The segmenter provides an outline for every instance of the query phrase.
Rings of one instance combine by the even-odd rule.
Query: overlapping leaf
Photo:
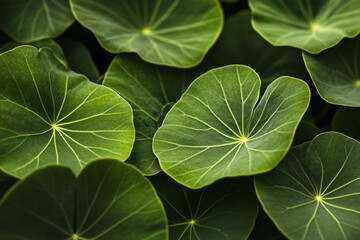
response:
[[[187,240],[197,239],[216,240],[235,240],[246,239],[249,235],[253,227],[258,210],[258,203],[254,191],[253,182],[248,178],[225,179],[217,182],[210,186],[197,190],[192,190],[181,185],[169,178],[159,174],[152,181],[163,202],[168,218],[170,239]]]
[[[310,53],[318,53],[337,44],[343,37],[355,37],[360,31],[360,1],[356,0],[318,0],[314,1],[302,0],[293,1],[275,0],[250,0],[249,2],[253,15],[253,27],[267,40],[274,45],[279,46],[290,46],[302,49]]]
[[[340,107],[336,112],[332,120],[332,128],[333,130],[341,132],[349,136],[358,140],[359,142],[360,138],[360,117],[359,119],[360,113],[360,108]]]
[[[76,19],[83,25],[94,33],[102,46],[108,51],[113,53],[126,52],[136,52],[144,60],[152,63],[183,68],[191,67],[199,64],[208,50],[213,44],[220,33],[222,26],[222,11],[218,0],[177,0],[171,1],[151,0],[105,0],[101,1],[93,0],[71,0],[70,3]]]
[[[218,40],[210,51],[209,54],[209,61],[218,67],[230,64],[243,64],[251,67],[260,75],[262,82],[268,84],[272,81],[281,76],[291,76],[301,78],[305,77],[307,73],[301,56],[301,51],[297,49],[288,47],[275,47],[270,44],[255,32],[251,26],[250,19],[251,15],[249,10],[244,10],[227,18],[225,22],[224,28]]]
[[[178,100],[189,84],[195,77],[198,74],[196,70],[182,70],[164,67],[160,67],[143,61],[134,55],[120,55],[115,58],[111,64],[104,78],[103,84],[115,90],[131,104],[134,110],[134,121],[136,128],[136,137],[133,151],[128,161],[136,166],[147,175],[155,174],[161,170],[155,155],[153,154],[151,145],[153,136],[168,110],[166,104],[172,104]]]
[[[150,182],[137,170],[132,166],[120,162],[116,160],[102,160],[93,162],[86,166],[77,178],[69,168],[58,166],[52,166],[37,171],[20,182],[4,196],[0,204],[0,239],[18,239],[57,240],[68,239],[75,240],[96,239],[153,240],[167,240],[167,233],[165,212],[160,200]]]
[[[359,58],[360,52],[360,36],[353,39],[345,39],[339,44],[333,48],[316,55],[304,53],[303,56],[306,66],[320,96],[326,101],[332,104],[344,105],[347,106],[360,107],[360,62]]]
[[[123,161],[130,155],[134,139],[134,130],[131,107],[127,102],[111,89],[91,83],[83,75],[79,75],[67,69],[62,65],[48,48],[39,49],[29,46],[21,46],[0,55],[0,120],[0,166],[5,172],[18,177],[22,177],[32,171],[44,165],[55,164],[69,166],[76,174],[89,161],[104,157],[113,158]]]
[[[276,166],[284,156],[290,147],[296,128],[307,108],[310,94],[307,84],[301,80],[289,77],[281,77],[270,84],[259,103],[260,80],[257,74],[251,68],[241,65],[232,65],[209,71],[195,80],[181,98],[168,113],[163,123],[154,136],[153,148],[163,170],[177,181],[192,188],[200,188],[209,184],[218,179],[229,176],[250,175],[265,172]]]
[[[256,191],[260,201],[270,217],[285,235],[291,239],[356,239],[360,234],[360,180],[359,176],[360,168],[360,145],[358,141],[338,133],[332,132],[318,135],[313,141],[293,148],[278,167],[268,173],[256,176],[255,181]]]
[[[19,0],[0,0],[0,26],[10,37],[19,42],[31,42],[43,39],[56,37],[64,32],[75,20],[71,12],[68,1],[46,0],[25,0],[27,1]]]

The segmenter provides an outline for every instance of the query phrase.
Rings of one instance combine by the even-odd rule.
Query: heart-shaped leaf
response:
[[[101,45],[108,51],[113,53],[128,52],[135,52],[144,60],[152,63],[183,68],[191,67],[200,63],[206,53],[216,40],[222,28],[223,20],[221,6],[217,0],[176,0],[172,1],[152,0],[134,0],[130,1],[126,0],[105,0],[101,1],[93,0],[70,0],[72,10],[77,20],[84,26],[92,31],[96,36]]]
[[[69,166],[76,173],[89,161],[100,158],[113,158],[123,161],[130,155],[135,135],[132,116],[132,111],[130,105],[114,91],[106,87],[92,83],[83,76],[66,69],[47,47],[39,49],[31,46],[21,46],[0,55],[0,120],[0,167],[6,172],[20,178],[37,168],[45,165],[54,164]]]
[[[360,180],[359,176],[360,168],[360,145],[358,141],[336,132],[329,132],[318,135],[310,142],[292,148],[283,161],[273,170],[265,174],[255,176],[256,192],[266,212],[283,233],[290,239],[357,239],[360,234]]]
[[[353,39],[345,39],[339,44],[333,48],[316,55],[308,54],[304,52],[303,57],[307,68],[319,94],[324,100],[332,104],[360,107],[360,63],[359,59],[360,51],[360,36]]]
[[[239,65],[231,65],[209,71],[195,80],[181,98],[168,113],[162,125],[155,134],[153,142],[153,148],[163,170],[177,181],[191,188],[200,188],[209,184],[220,178],[231,176],[251,175],[268,171],[279,163],[290,147],[296,128],[307,108],[309,103],[310,93],[307,84],[301,80],[290,77],[280,77],[269,85],[259,103],[260,80],[256,72],[247,66]]]
[[[152,150],[152,139],[164,116],[167,112],[166,104],[176,102],[191,82],[198,74],[196,69],[188,70],[183,70],[159,66],[147,63],[143,61],[134,55],[126,55],[122,54],[114,58],[104,78],[103,84],[111,88],[116,91],[132,105],[134,112],[134,120],[136,131],[136,137],[133,151],[128,161],[136,166],[146,175],[153,175],[161,170],[157,159]]]
[[[73,240],[98,239],[108,240],[113,239],[136,240],[143,239],[154,240],[167,239],[167,232],[165,212],[160,200],[150,182],[133,166],[114,160],[100,160],[88,164],[76,178],[70,169],[60,166],[51,166],[37,171],[18,183],[4,197],[0,204],[0,239],[19,239],[56,240],[69,239]]]
[[[343,37],[355,37],[360,31],[360,1],[356,0],[318,0],[314,1],[304,0],[291,1],[277,0],[250,0],[249,4],[252,11],[253,23],[254,29],[268,41],[272,44],[278,46],[290,46],[302,49],[310,53],[318,53],[337,44]]]
[[[29,0],[25,1],[21,0],[0,0],[0,26],[10,37],[19,42],[26,42],[26,43],[48,38],[53,38],[63,33],[75,20],[70,9],[69,1],[38,0]]]
[[[191,239],[222,240],[235,240],[246,239],[249,235],[253,227],[258,210],[258,202],[255,194],[252,180],[248,178],[225,179],[198,190],[193,190],[182,186],[165,175],[158,174],[151,180],[155,187],[163,202],[168,218],[170,239],[186,240]]]
[[[219,38],[209,53],[207,59],[216,66],[218,67],[230,64],[243,64],[251,67],[260,75],[262,82],[267,84],[281,76],[291,76],[300,78],[304,78],[307,74],[301,55],[301,51],[297,49],[288,47],[275,47],[270,44],[255,32],[251,26],[250,19],[250,11],[244,10],[227,18],[225,22],[224,28]]]

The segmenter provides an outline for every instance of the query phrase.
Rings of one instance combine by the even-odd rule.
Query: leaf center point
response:
[[[145,27],[141,29],[141,33],[142,35],[147,36],[154,34],[153,33],[149,27]]]
[[[315,196],[315,200],[320,202],[321,200],[322,202],[322,196],[318,194],[316,195]]]
[[[74,235],[73,233],[71,240],[78,240],[80,236],[76,233]]]
[[[355,85],[356,87],[360,87],[360,79],[359,79],[355,81]]]
[[[196,220],[194,219],[193,219],[189,221],[189,225],[195,225],[196,224]]]
[[[56,123],[51,123],[51,125],[52,129],[57,130],[58,130],[58,127]]]
[[[318,30],[321,26],[317,23],[316,22],[312,22],[310,25],[311,31],[314,32]]]
[[[249,138],[245,136],[241,136],[239,140],[241,144],[242,143],[246,143],[249,139]]]

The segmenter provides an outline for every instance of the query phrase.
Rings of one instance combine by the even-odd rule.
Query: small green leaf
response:
[[[175,1],[147,0],[105,0],[101,1],[93,0],[70,0],[72,10],[77,20],[84,26],[93,32],[102,46],[108,51],[113,53],[128,52],[135,52],[144,60],[152,63],[183,68],[192,67],[200,63],[206,53],[216,40],[219,35],[222,28],[223,20],[223,16],[221,6],[217,0],[173,0]]]
[[[58,166],[51,166],[37,171],[18,183],[5,195],[0,204],[0,239],[25,239],[48,240],[50,236],[52,240],[75,239],[79,240],[92,239],[101,239],[108,240],[113,239],[136,240],[142,239],[155,240],[167,240],[166,215],[160,200],[150,182],[134,167],[115,160],[100,160],[88,164],[82,171],[77,179],[69,168]]]
[[[320,54],[314,55],[303,53],[305,64],[319,94],[324,100],[332,104],[335,104],[347,106],[360,107],[360,63],[359,59],[360,51],[360,36],[353,39],[345,39],[336,46]]]
[[[249,4],[252,11],[252,22],[254,29],[268,41],[275,46],[290,46],[302,49],[310,53],[315,54],[334,46],[345,37],[355,37],[360,31],[360,1],[356,0],[316,0],[311,1],[307,0],[288,1],[280,0],[250,0]]]
[[[104,78],[103,84],[115,90],[131,104],[134,110],[134,120],[136,131],[136,137],[133,151],[128,161],[136,166],[147,175],[153,175],[161,170],[156,157],[153,153],[151,145],[153,136],[159,125],[159,119],[163,114],[164,107],[169,103],[176,102],[185,90],[201,69],[182,70],[150,64],[143,61],[135,55],[126,55],[122,54],[114,58]]]
[[[250,19],[250,11],[244,10],[227,18],[225,22],[224,28],[218,40],[210,51],[207,59],[216,66],[218,67],[230,64],[243,64],[251,67],[260,75],[262,82],[268,84],[272,81],[281,76],[291,76],[303,79],[307,74],[307,72],[302,59],[300,50],[288,47],[275,47],[270,44],[255,32],[251,26]]]
[[[231,176],[251,175],[268,171],[276,166],[284,156],[290,147],[296,128],[307,108],[309,103],[310,93],[308,86],[304,81],[289,77],[281,77],[270,84],[259,103],[260,80],[256,72],[247,66],[239,65],[231,65],[209,71],[195,80],[181,98],[168,113],[162,125],[157,131],[154,137],[153,144],[154,153],[158,158],[162,169],[175,180],[191,188],[200,188],[209,184],[220,178]]]
[[[76,174],[89,161],[100,158],[114,158],[124,162],[130,154],[134,141],[135,133],[130,105],[114,91],[106,87],[92,83],[83,76],[70,71],[62,65],[48,48],[37,49],[31,46],[21,46],[0,55],[0,81],[2,86],[0,90],[0,168],[11,175],[21,178],[30,172],[42,166],[52,164],[69,166]]]
[[[258,197],[266,212],[282,232],[290,239],[357,239],[360,234],[360,197],[359,193],[360,185],[359,177],[360,167],[360,145],[358,141],[336,132],[329,132],[318,135],[310,142],[292,148],[283,161],[273,170],[265,174],[255,176],[255,186]]]
[[[193,190],[182,186],[165,175],[158,174],[151,180],[163,202],[168,218],[170,239],[186,240],[191,239],[222,240],[235,240],[246,239],[249,235],[253,227],[258,210],[258,204],[254,190],[253,183],[249,178],[223,179],[211,185],[198,190]]]
[[[0,0],[0,27],[12,38],[16,41],[25,43],[32,42],[48,38],[53,38],[58,36],[64,32],[75,20],[70,9],[69,1],[38,0],[25,0],[27,1],[19,0]]]

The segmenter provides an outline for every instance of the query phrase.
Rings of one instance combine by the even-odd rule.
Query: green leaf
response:
[[[300,50],[288,47],[275,47],[270,44],[255,32],[251,26],[250,19],[250,11],[244,10],[227,18],[225,22],[224,28],[218,40],[210,51],[208,57],[209,61],[219,67],[230,64],[243,64],[251,67],[260,75],[262,82],[267,84],[281,76],[291,76],[300,78],[304,78],[307,74],[301,55],[301,51]]]
[[[182,186],[165,175],[157,174],[152,181],[164,205],[168,217],[169,231],[170,239],[186,240],[190,239],[223,240],[235,240],[246,239],[249,235],[253,227],[258,210],[258,204],[254,190],[253,183],[249,178],[224,179],[204,188],[197,190],[193,190]]]
[[[345,37],[355,37],[360,31],[360,1],[356,0],[318,0],[314,1],[304,0],[291,1],[277,0],[250,0],[249,4],[252,11],[252,23],[255,30],[268,41],[275,46],[290,46],[302,49],[313,54],[318,53],[328,48],[335,46],[339,41]]]
[[[65,31],[75,20],[71,12],[68,1],[38,0],[29,0],[25,1],[21,0],[0,0],[0,27],[13,39],[19,42],[27,43],[44,39],[57,37]]]
[[[69,67],[74,71],[83,74],[93,82],[95,82],[99,79],[100,75],[99,71],[96,65],[93,60],[92,56],[90,52],[85,45],[73,39],[62,38],[57,40],[62,47],[65,53],[67,61],[69,62]]]
[[[30,43],[29,45],[33,46],[37,48],[47,48],[51,49],[51,50],[58,59],[64,66],[68,66],[69,65],[64,53],[60,45],[55,41],[50,39],[45,39],[47,40],[42,40]],[[12,42],[7,42],[1,45],[0,46],[0,53],[2,53],[12,49],[19,46],[22,46],[22,44],[17,42],[14,42],[10,41]]]
[[[153,142],[153,148],[163,170],[178,182],[192,188],[200,188],[209,184],[220,178],[231,176],[251,175],[268,171],[276,166],[284,156],[290,147],[296,128],[307,108],[309,103],[310,93],[307,84],[301,80],[289,77],[281,77],[271,83],[258,103],[260,87],[260,80],[256,72],[247,66],[239,65],[231,65],[209,71],[195,80],[181,98],[168,113],[162,125],[155,134]]]
[[[310,142],[292,148],[287,156],[274,170],[262,175],[255,176],[255,186],[258,197],[266,212],[282,232],[290,239],[356,239],[360,234],[360,197],[359,193],[360,185],[359,177],[360,167],[359,161],[360,155],[360,145],[358,141],[336,132],[329,132],[318,135]]]
[[[222,28],[223,21],[223,17],[220,3],[216,0],[176,0],[172,1],[150,0],[135,0],[131,1],[123,0],[105,0],[101,1],[93,0],[70,0],[72,10],[77,20],[84,26],[93,32],[96,36],[100,44],[108,51],[113,53],[128,52],[135,52],[144,60],[152,63],[183,68],[192,67],[200,63],[206,53],[216,40]]]
[[[303,56],[305,64],[319,94],[324,100],[332,104],[348,106],[360,107],[360,63],[359,59],[360,51],[360,36],[353,39],[345,39],[339,44],[333,48],[321,53],[317,55],[311,55],[304,52]]]
[[[332,129],[343,133],[358,140],[359,142],[360,138],[360,117],[359,119],[360,113],[360,108],[340,107],[336,112],[332,120]]]
[[[2,200],[0,204],[0,238],[16,240],[27,239],[48,240],[51,235],[51,240],[69,239],[74,240],[97,239],[110,240],[114,239],[135,240],[143,239],[154,240],[167,239],[166,216],[160,200],[150,182],[134,167],[115,160],[102,160],[92,162],[85,167],[77,179],[70,169],[60,166],[51,166],[37,171],[18,183],[15,188],[11,189]]]
[[[132,115],[132,111],[130,105],[114,91],[106,87],[92,83],[83,76],[70,71],[62,65],[48,48],[37,49],[31,46],[21,46],[0,55],[0,81],[2,86],[0,90],[0,168],[12,175],[20,178],[37,168],[45,165],[54,164],[69,166],[76,174],[89,161],[100,158],[114,158],[124,162],[130,154],[135,136]]]
[[[135,165],[146,175],[153,175],[161,170],[157,159],[152,150],[152,138],[162,120],[158,118],[163,115],[163,108],[169,103],[176,102],[187,88],[189,84],[198,74],[196,69],[188,70],[183,70],[158,66],[144,62],[135,55],[126,55],[122,54],[114,58],[104,78],[103,84],[115,90],[131,104],[134,111],[134,120],[136,132],[136,137],[133,151],[128,162]]]
[[[306,112],[303,118],[300,122],[297,128],[295,136],[292,145],[296,145],[301,144],[308,141],[311,141],[314,137],[322,132],[316,125],[309,112]]]

